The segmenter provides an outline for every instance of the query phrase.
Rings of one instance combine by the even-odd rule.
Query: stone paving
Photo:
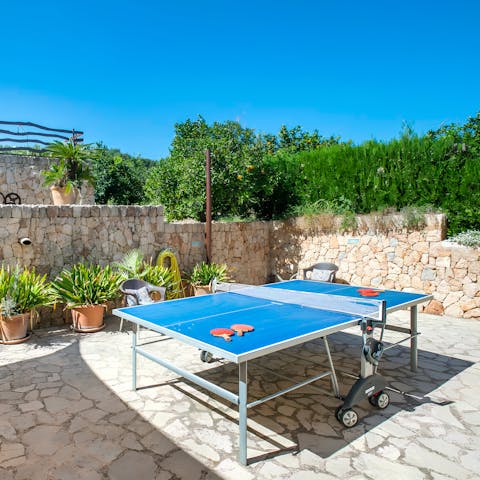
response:
[[[338,400],[311,387],[306,387],[249,410],[248,467],[236,463],[238,440],[237,414],[231,405],[200,390],[146,359],[138,358],[139,391],[131,392],[130,336],[128,331],[118,332],[118,320],[110,316],[106,331],[88,335],[74,333],[66,328],[37,330],[29,343],[0,348],[0,480],[161,480],[266,479],[323,480],[339,478],[360,479],[472,479],[480,477],[480,321],[420,315],[420,370],[413,375],[408,368],[409,352],[407,346],[397,346],[386,352],[382,360],[381,371],[391,386],[410,395],[391,393],[392,404],[385,410],[376,410],[366,401],[357,409],[362,421],[352,429],[345,429],[333,416]],[[255,365],[267,365],[288,377],[300,379],[322,369],[311,362],[325,363],[323,344],[320,340],[249,364],[249,393],[256,398],[286,387],[289,382],[267,374]],[[162,355],[232,390],[236,389],[236,368],[220,360],[206,365],[200,361],[198,351],[142,330],[141,342],[154,351],[162,350]],[[330,336],[330,344],[337,369],[356,372],[359,365],[360,339],[356,329]],[[341,377],[341,390],[346,393],[353,380]],[[392,316],[394,322],[403,322],[403,312]],[[387,331],[388,340],[397,341],[397,334]]]

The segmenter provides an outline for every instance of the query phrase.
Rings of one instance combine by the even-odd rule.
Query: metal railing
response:
[[[63,129],[54,129],[30,122],[18,122],[0,121],[0,126],[17,126],[16,130],[10,129],[0,128],[0,135],[7,135],[6,137],[0,136],[0,152],[17,152],[40,153],[47,149],[40,147],[43,145],[48,145],[54,141],[60,141],[62,140],[71,142],[75,144],[83,142],[83,137],[84,132],[73,129],[69,130]],[[8,142],[14,145],[1,146],[3,142]],[[31,129],[27,129],[24,127],[31,127]],[[19,144],[28,144],[26,145],[17,145]]]

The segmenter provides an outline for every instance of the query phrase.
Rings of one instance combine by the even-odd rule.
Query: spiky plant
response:
[[[203,262],[202,263],[195,265],[191,273],[187,277],[191,284],[195,286],[205,285],[209,285],[211,281],[215,278],[218,282],[222,282],[228,280],[228,268],[226,264],[209,263]]]
[[[69,269],[63,270],[56,279],[52,282],[52,286],[59,298],[63,301],[71,308],[94,305],[100,305],[119,296],[119,289],[122,279],[120,275],[112,270],[110,266],[103,267],[98,265],[80,263],[73,266]]]
[[[41,275],[36,273],[35,268],[29,269],[22,269],[18,265],[14,267],[1,265],[0,270],[0,314],[2,318],[8,320],[11,316],[29,312],[40,306],[44,306],[53,304],[55,300],[55,295],[51,286],[46,279],[46,275]]]

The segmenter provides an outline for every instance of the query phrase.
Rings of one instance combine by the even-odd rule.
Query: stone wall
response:
[[[0,262],[12,265],[18,263],[26,267],[35,267],[39,273],[46,273],[51,279],[64,268],[81,261],[105,264],[120,260],[131,249],[140,249],[147,258],[155,259],[162,249],[169,248],[175,252],[181,271],[188,272],[197,263],[206,260],[205,243],[205,225],[198,222],[164,222],[162,206],[83,206],[0,205]],[[258,284],[263,283],[268,275],[269,255],[269,224],[265,222],[247,223],[218,223],[213,225],[213,261],[225,262],[232,267],[232,278],[239,281]],[[42,321],[43,325],[64,323],[66,314],[60,309],[54,313],[49,312]],[[20,243],[21,238],[29,238],[32,244],[24,246]]]
[[[225,262],[231,267],[233,280],[240,283],[261,284],[273,280],[276,273],[285,278],[318,262],[328,261],[339,265],[338,279],[352,284],[432,293],[434,298],[426,311],[457,316],[480,318],[480,249],[465,248],[445,241],[445,217],[441,215],[427,215],[423,225],[407,228],[404,217],[398,216],[361,216],[356,219],[355,233],[343,231],[341,218],[322,216],[278,222],[214,223],[212,227],[212,254],[214,262]],[[170,248],[175,252],[182,271],[188,271],[197,263],[205,260],[205,225],[198,222],[164,222],[162,206],[23,206],[1,205],[0,210],[0,261],[10,264],[19,263],[28,267],[35,266],[39,272],[54,276],[62,269],[80,261],[104,264],[119,260],[130,250],[138,247],[146,256],[155,258],[163,248]],[[25,237],[31,238],[31,245],[20,245],[19,240]]]
[[[153,253],[152,246],[161,241],[163,232],[163,207],[76,206],[37,206],[23,205],[19,206],[3,205],[0,209],[0,260],[10,264],[19,263],[27,267],[34,266],[41,272],[54,276],[63,268],[80,261],[94,262],[104,264],[119,260],[129,249],[138,248],[147,253]],[[31,245],[23,245],[18,242],[23,238],[30,238]]]
[[[11,193],[15,193],[20,196],[22,204],[41,205],[47,205],[52,203],[52,201],[49,188],[43,185],[44,179],[40,171],[48,169],[51,160],[45,157],[14,155],[8,155],[0,154],[0,192],[4,194]],[[92,186],[84,186],[81,191],[82,197],[81,203],[86,204],[94,204],[94,192]]]
[[[270,246],[271,222],[251,222],[247,223],[212,223],[212,261],[219,263],[225,263],[231,267],[231,278],[240,283],[248,283],[257,285],[265,283],[271,278],[271,265]]]
[[[480,318],[480,249],[468,248],[445,241],[446,220],[444,215],[426,215],[423,224],[409,228],[403,215],[388,215],[382,216],[368,215],[357,217],[355,233],[342,231],[342,219],[329,216],[296,219],[284,222],[273,222],[272,249],[273,269],[285,278],[298,270],[302,270],[318,262],[332,262],[339,266],[337,279],[351,284],[429,293],[435,298],[426,308],[426,312],[469,318]]]

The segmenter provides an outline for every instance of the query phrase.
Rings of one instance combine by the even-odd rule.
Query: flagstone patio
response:
[[[358,479],[475,479],[480,469],[480,321],[420,314],[419,323],[422,334],[419,339],[419,371],[414,374],[408,369],[409,351],[407,346],[397,346],[384,354],[380,370],[391,386],[408,394],[391,393],[392,404],[384,411],[376,410],[366,401],[357,409],[362,419],[356,427],[347,430],[335,419],[334,412],[340,401],[311,387],[305,387],[252,409],[249,413],[248,467],[236,463],[238,443],[237,413],[231,405],[200,390],[146,359],[138,359],[138,392],[131,391],[130,336],[128,331],[118,332],[118,319],[109,316],[105,331],[88,335],[74,333],[67,328],[37,330],[29,343],[0,348],[0,480],[149,480],[276,479],[317,480],[341,478]],[[141,341],[154,351],[160,349],[167,358],[233,390],[236,386],[236,367],[225,362],[201,363],[198,351],[142,330]],[[287,353],[275,354],[258,361],[293,379],[312,375],[319,370],[312,362],[325,362],[323,343],[319,340],[293,350],[294,358]],[[357,372],[361,347],[357,329],[329,337],[337,369]],[[287,382],[267,374],[252,361],[249,365],[249,387],[252,398],[266,395],[287,386]],[[341,376],[341,391],[346,393],[353,380]],[[404,319],[403,312],[391,316],[396,323]],[[388,332],[387,340],[397,341],[397,334]]]

